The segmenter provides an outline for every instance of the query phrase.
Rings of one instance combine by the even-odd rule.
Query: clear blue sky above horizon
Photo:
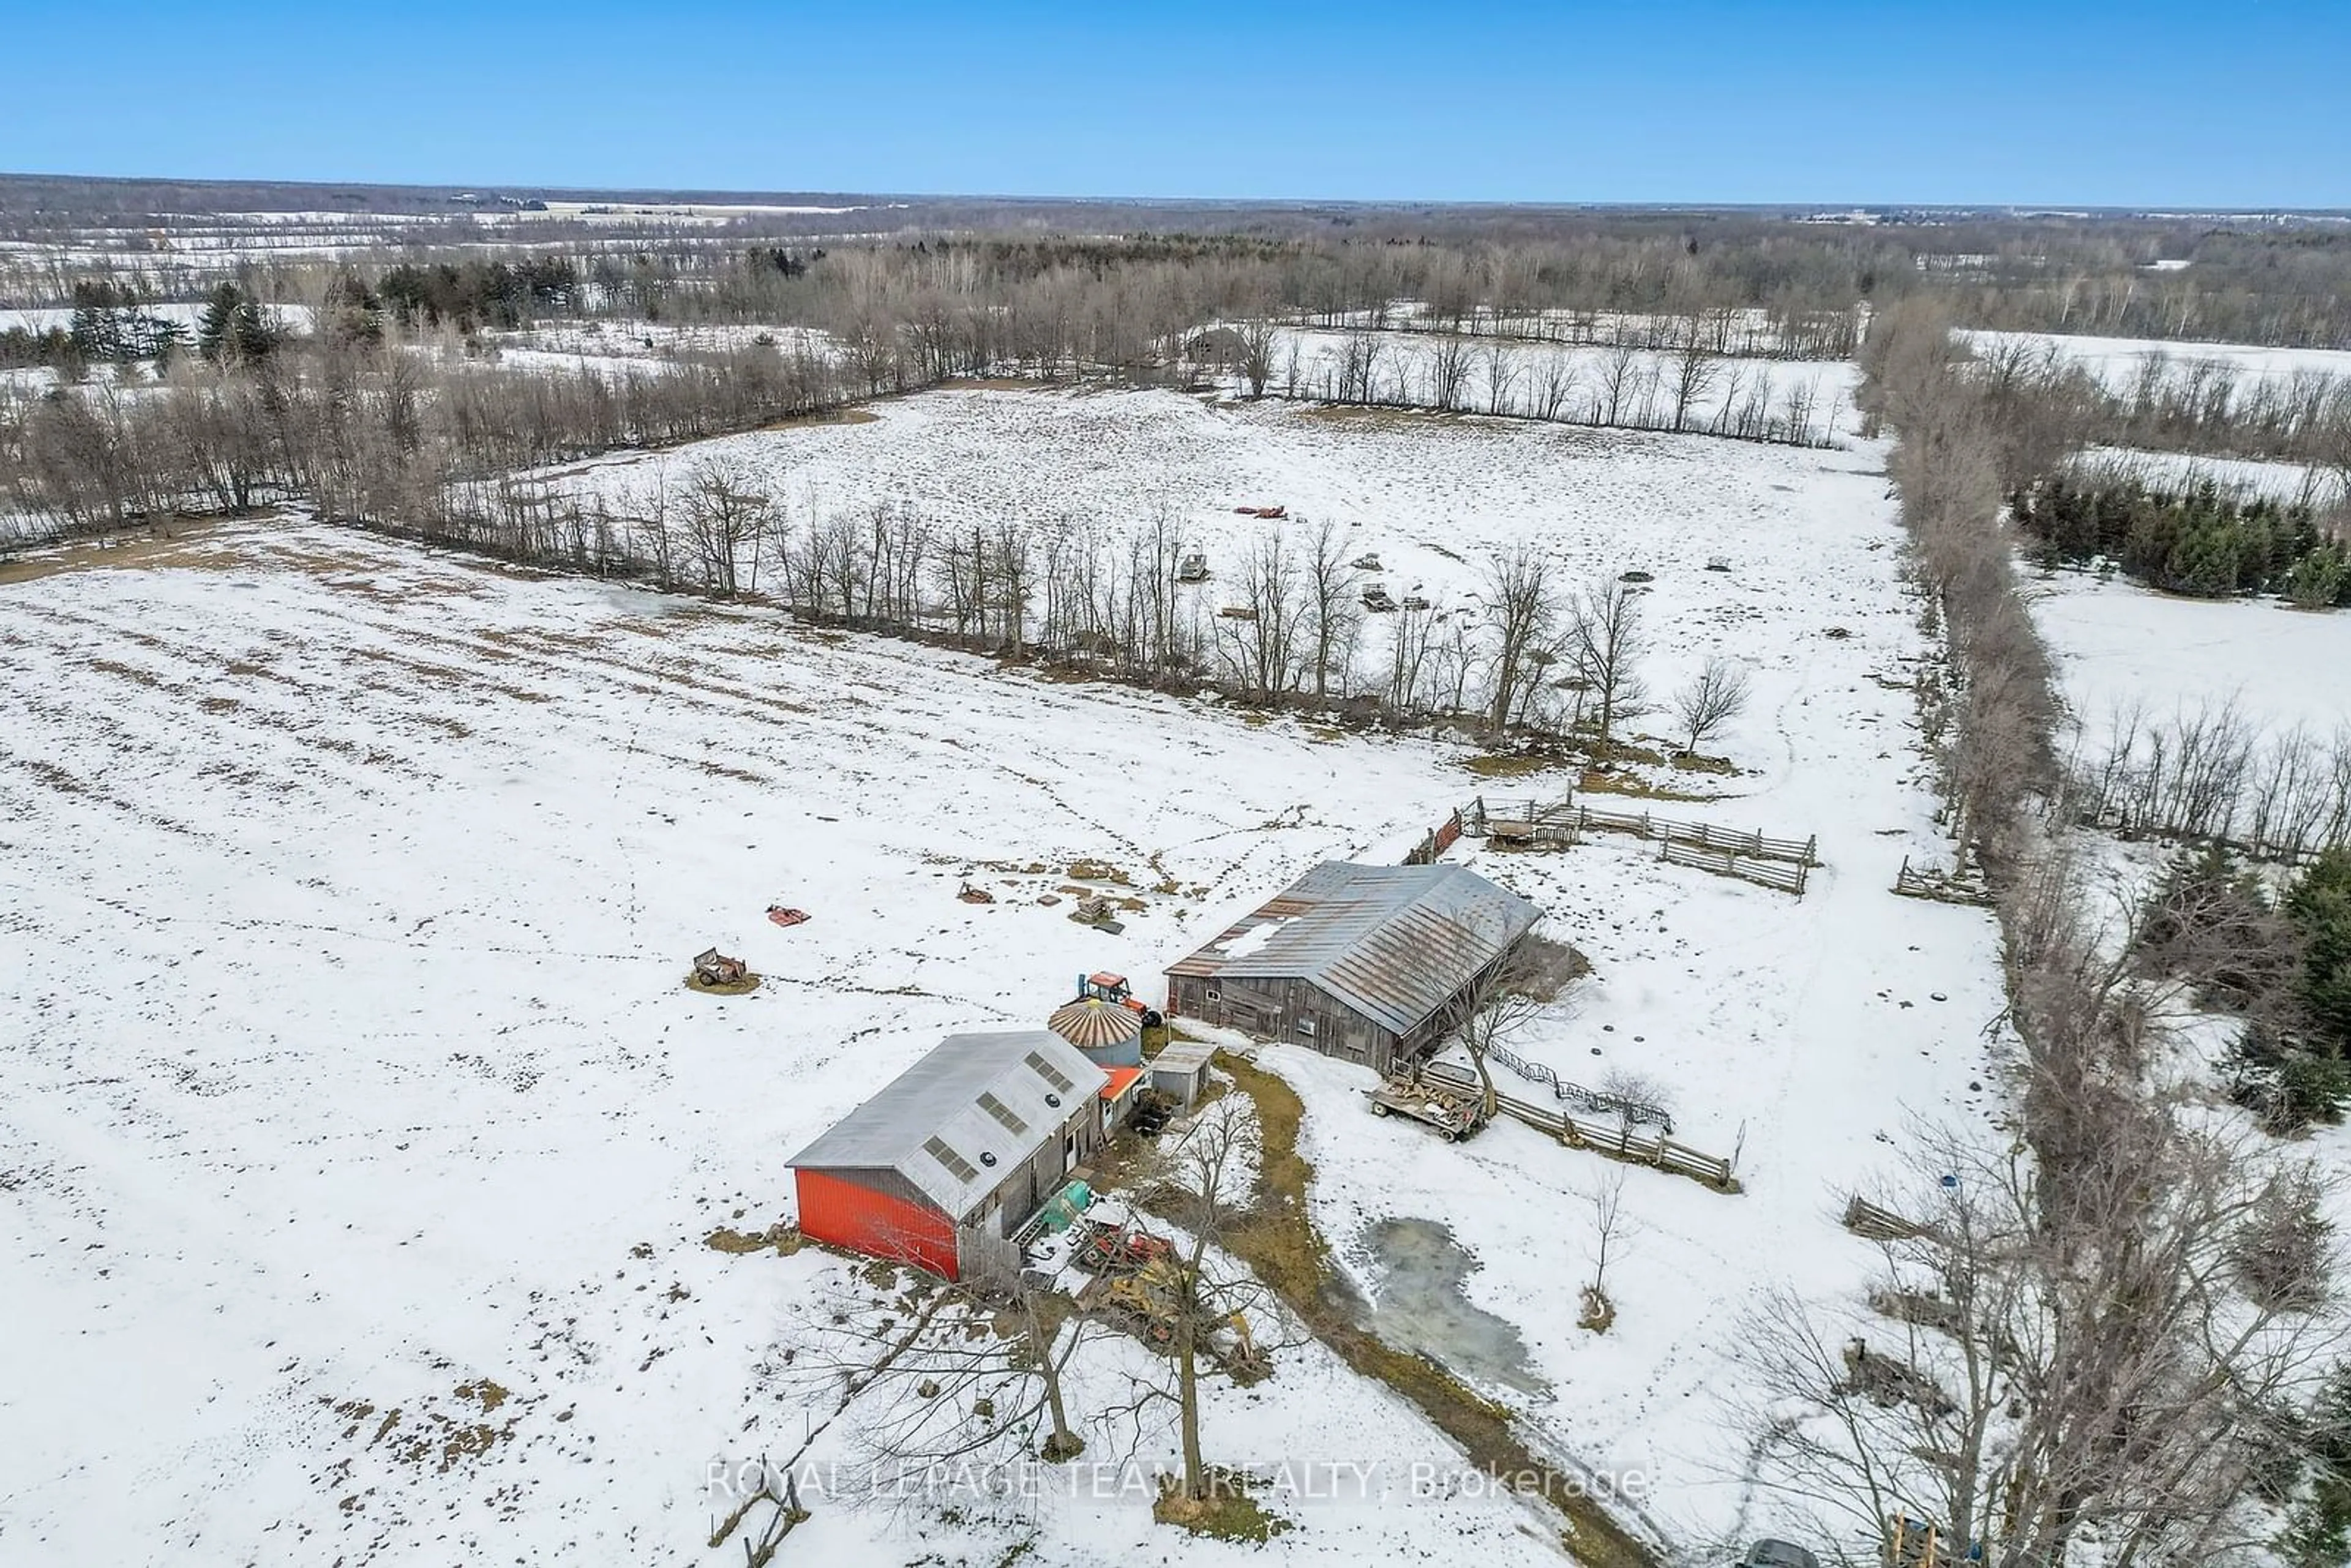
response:
[[[1945,5],[1821,0],[1658,0],[1653,4],[1066,5],[945,3],[628,5],[607,3],[174,5],[14,0],[0,13],[0,49],[19,62],[0,99],[0,172],[563,187],[1160,197],[1694,203],[1881,202],[2220,207],[2351,207],[2351,0],[2060,0]]]

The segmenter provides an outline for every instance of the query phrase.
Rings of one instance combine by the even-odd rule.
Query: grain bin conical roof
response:
[[[1090,997],[1069,1002],[1054,1011],[1046,1021],[1052,1031],[1081,1050],[1097,1050],[1138,1038],[1144,1030],[1141,1018],[1124,1005]]]

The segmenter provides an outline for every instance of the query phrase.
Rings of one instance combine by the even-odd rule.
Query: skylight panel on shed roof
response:
[[[925,1150],[960,1182],[968,1183],[977,1178],[978,1169],[939,1137],[935,1135],[925,1142]]]
[[[1073,1087],[1073,1081],[1040,1054],[1032,1051],[1027,1054],[1026,1061],[1028,1066],[1058,1091],[1066,1093]]]

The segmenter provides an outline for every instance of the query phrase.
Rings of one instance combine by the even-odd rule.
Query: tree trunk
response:
[[[1182,1305],[1176,1329],[1176,1356],[1177,1361],[1181,1440],[1186,1495],[1194,1500],[1204,1499],[1207,1492],[1200,1439],[1196,1334],[1196,1312],[1187,1290],[1177,1294]]]

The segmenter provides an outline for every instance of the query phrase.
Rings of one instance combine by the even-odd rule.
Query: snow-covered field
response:
[[[2158,592],[2120,579],[2077,572],[2027,573],[2026,588],[2036,622],[2056,660],[2063,692],[2077,720],[2095,737],[2113,714],[2136,707],[2156,720],[2209,703],[2234,705],[2263,732],[2277,733],[2302,727],[2323,737],[2351,720],[2351,612],[2314,613],[2293,611],[2273,601],[2188,599]]]
[[[1495,413],[1660,429],[1672,426],[1677,399],[1677,356],[1663,350],[1491,338],[1459,339],[1461,361],[1450,406]],[[1853,362],[1709,356],[1684,411],[1685,430],[1729,429],[1743,410],[1758,430],[1770,419],[1782,430],[1802,429],[1823,439],[1841,439],[1852,433],[1858,369]],[[1372,401],[1447,407],[1438,364],[1445,340],[1426,332],[1382,332],[1368,336],[1374,360],[1359,373]],[[1352,333],[1299,329],[1279,334],[1271,390],[1306,397],[1340,395],[1351,383],[1344,367]],[[1802,412],[1790,415],[1790,399],[1799,399]]]
[[[0,1185],[9,1192],[0,1281],[0,1555],[14,1561],[711,1560],[705,1465],[796,1448],[804,1417],[777,1377],[807,1315],[852,1276],[824,1254],[726,1256],[699,1242],[714,1224],[757,1229],[789,1212],[784,1156],[953,1029],[1037,1020],[1088,967],[1149,976],[1320,858],[1389,858],[1470,792],[1556,791],[1543,779],[1480,785],[1451,747],[1250,718],[1206,704],[1040,680],[969,659],[574,580],[538,579],[304,524],[230,528],[146,558],[11,569],[0,627],[0,888],[25,968],[0,988]],[[1650,1478],[1649,1511],[1689,1541],[1762,1527],[1736,1479],[1746,1437],[1725,1425],[1740,1316],[1765,1284],[1849,1293],[1869,1254],[1834,1223],[1844,1192],[1892,1158],[1907,1112],[1964,1115],[1990,1102],[1984,1030],[2001,1010],[1990,915],[1888,894],[1899,859],[1939,852],[1913,740],[1906,663],[1921,653],[1874,450],[1815,452],[1428,418],[1207,406],[1169,393],[944,393],[888,403],[876,421],[712,442],[811,510],[911,497],[946,521],[1013,515],[1126,527],[1163,499],[1227,559],[1253,528],[1228,508],[1272,500],[1346,525],[1395,585],[1468,605],[1487,549],[1533,541],[1573,574],[1644,568],[1660,688],[1712,650],[1754,662],[1755,703],[1724,744],[1748,770],[1676,814],[1819,839],[1823,864],[1803,899],[1659,862],[1643,841],[1601,838],[1556,858],[1458,852],[1540,902],[1596,970],[1518,1047],[1584,1082],[1622,1068],[1668,1084],[1682,1140],[1740,1160],[1740,1197],[1632,1169],[1616,1330],[1598,1339],[1572,1326],[1590,1228],[1579,1196],[1616,1167],[1506,1124],[1461,1147],[1363,1114],[1355,1072],[1287,1048],[1262,1056],[1303,1091],[1316,1220],[1377,1298],[1384,1282],[1363,1233],[1378,1218],[1441,1219],[1479,1260],[1465,1291],[1523,1337],[1527,1375],[1489,1386],[1569,1454]],[[1448,1451],[1412,1409],[1307,1349],[1254,1390],[1211,1389],[1207,1448],[1225,1461],[1365,1458],[1395,1469]],[[1379,1503],[1298,1507],[1274,1553],[1332,1560],[1547,1560],[1546,1534],[1513,1504],[1393,1496]],[[998,1561],[1022,1531],[822,1509],[786,1551],[828,1562]],[[1036,1562],[1239,1561],[1254,1548],[1181,1544],[1134,1500],[1050,1508],[1034,1527]],[[1084,857],[1127,873],[1125,932],[1104,937],[1041,903]],[[742,999],[687,994],[685,960],[714,941],[769,977]],[[578,482],[637,486],[711,455],[696,450],[595,466]],[[814,918],[780,931],[760,916],[778,898]]]
[[[1535,545],[1565,587],[1633,570],[1655,575],[1646,602],[1656,647],[1649,685],[1660,699],[1711,653],[1757,664],[1760,687],[1818,657],[1815,645],[1852,601],[1830,593],[1824,551],[1858,549],[1874,566],[1869,613],[1893,614],[1895,532],[1874,451],[1821,451],[1385,410],[1333,410],[1204,400],[1164,392],[937,391],[873,405],[874,420],[719,439],[566,468],[557,484],[602,495],[635,515],[712,465],[745,473],[798,519],[864,515],[886,502],[947,531],[1019,520],[1115,542],[1168,511],[1216,575],[1190,592],[1204,613],[1241,601],[1236,580],[1258,540],[1279,532],[1297,552],[1325,519],[1341,528],[1349,559],[1375,555],[1380,566],[1360,575],[1444,608],[1474,609],[1487,590],[1493,556]],[[1368,617],[1360,655],[1374,666],[1384,656],[1387,622]],[[1280,505],[1290,514],[1279,523],[1237,516],[1235,507]],[[1778,746],[1758,736],[1749,752]]]
[[[2312,374],[2351,379],[2351,350],[2283,348],[2178,340],[2146,340],[2061,334],[1970,331],[1959,335],[1986,351],[2020,342],[2035,350],[2053,349],[2064,359],[2082,365],[2110,391],[2126,393],[2151,368],[2174,380],[2194,364],[2223,366],[2241,383],[2280,382]]]
[[[571,374],[583,370],[611,378],[674,371],[684,358],[769,350],[786,356],[805,355],[822,361],[837,358],[838,347],[828,335],[810,329],[773,325],[722,323],[664,323],[587,320],[557,322],[517,330],[486,333],[483,340],[494,347],[498,363],[508,368],[550,368]]]
[[[2153,489],[2187,491],[2209,483],[2222,495],[2327,505],[2344,494],[2337,476],[2305,464],[2226,458],[2137,448],[2099,446],[2087,449],[2075,460],[2074,468],[2085,475],[2134,479]]]

